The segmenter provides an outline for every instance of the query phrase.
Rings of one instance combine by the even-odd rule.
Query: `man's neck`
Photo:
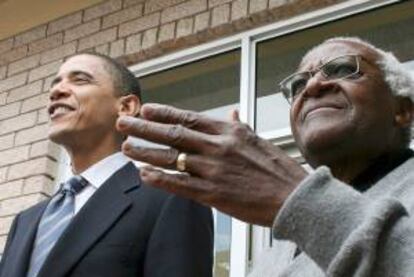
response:
[[[103,159],[121,150],[121,145],[118,143],[113,142],[109,143],[102,143],[93,147],[86,147],[82,148],[78,147],[64,147],[68,153],[70,157],[72,169],[73,173],[80,174],[91,166]]]
[[[395,157],[398,157],[402,150],[400,149],[396,149],[393,151],[382,153],[377,155],[373,155],[369,158],[365,156],[361,157],[362,156],[347,157],[343,159],[337,159],[335,163],[328,163],[326,164],[331,170],[334,177],[346,183],[350,183],[361,174],[376,163],[377,163],[380,158],[386,157],[391,160]]]

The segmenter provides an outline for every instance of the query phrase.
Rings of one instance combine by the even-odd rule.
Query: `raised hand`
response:
[[[117,123],[118,130],[124,134],[140,138],[172,147],[168,149],[143,148],[130,141],[124,142],[123,149],[124,153],[134,159],[167,169],[177,169],[177,159],[181,153],[178,164],[183,172],[178,173],[167,172],[148,166],[141,169],[141,177],[144,182],[213,207],[246,222],[268,226],[272,224],[274,218],[288,196],[305,177],[307,173],[298,163],[269,142],[260,138],[245,124],[239,122],[237,113],[233,113],[233,121],[222,121],[210,118],[194,112],[181,110],[158,104],[144,104],[141,110],[141,118],[127,117],[121,117]]]

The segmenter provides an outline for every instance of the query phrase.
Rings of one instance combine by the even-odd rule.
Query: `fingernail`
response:
[[[126,116],[122,116],[118,119],[117,123],[118,121],[118,127],[122,129],[125,128],[126,128],[132,125],[133,123],[134,118],[132,117]]]
[[[132,147],[130,143],[127,141],[125,141],[122,145],[122,151],[125,153],[129,152]]]
[[[151,114],[153,110],[153,104],[144,104],[141,109],[141,116],[143,116],[145,118],[149,116],[151,116]]]

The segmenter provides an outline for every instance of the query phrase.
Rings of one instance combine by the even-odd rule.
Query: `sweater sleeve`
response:
[[[412,276],[414,272],[414,235],[412,219],[404,206],[396,198],[384,196],[374,200],[355,190],[349,186],[332,177],[328,168],[320,167],[313,174],[309,175],[295,191],[288,198],[274,221],[273,234],[275,238],[293,241],[326,272],[327,276],[356,276],[363,277],[374,276],[378,277],[393,276]]]

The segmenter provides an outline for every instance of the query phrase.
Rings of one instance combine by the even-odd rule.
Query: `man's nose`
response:
[[[303,92],[303,96],[306,98],[307,97],[319,97],[325,93],[331,91],[335,88],[337,84],[331,80],[327,80],[321,73],[322,72],[318,72],[315,74],[309,79]]]
[[[68,97],[70,94],[70,90],[68,86],[63,82],[61,82],[56,84],[50,89],[49,99],[50,101],[54,101],[59,100],[59,99]]]

